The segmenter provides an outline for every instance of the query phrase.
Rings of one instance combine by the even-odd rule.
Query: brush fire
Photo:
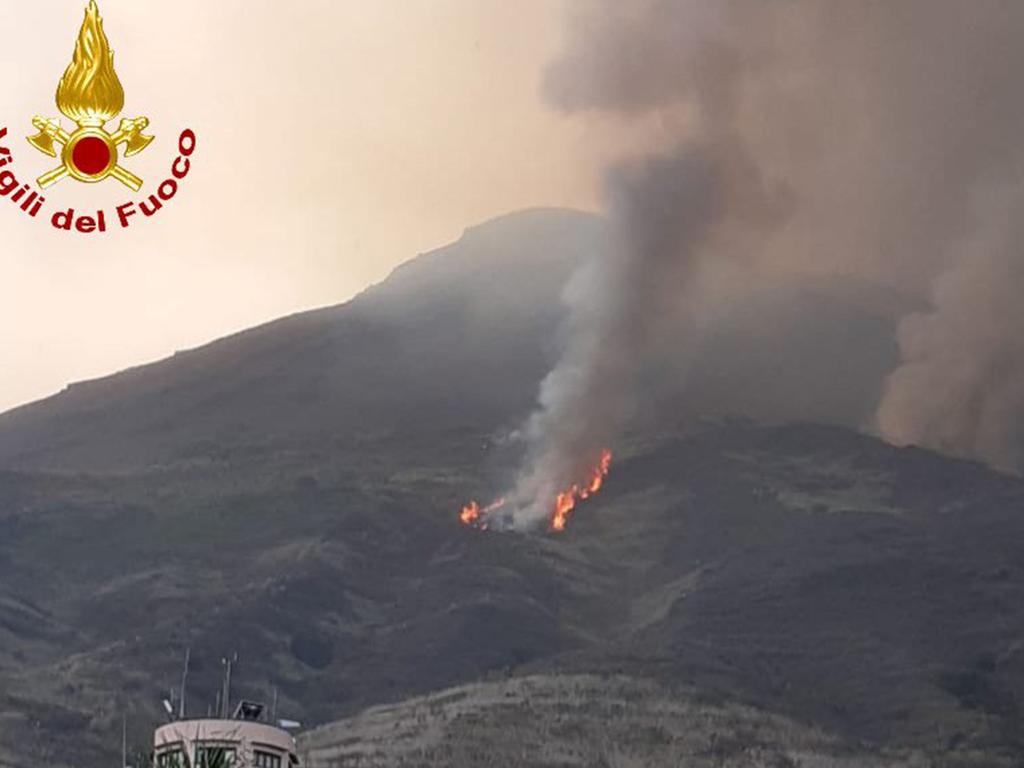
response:
[[[581,502],[585,501],[597,494],[602,489],[606,477],[610,470],[613,457],[610,450],[604,448],[597,463],[591,470],[585,481],[570,484],[563,490],[557,493],[552,501],[549,523],[549,530],[556,532],[564,531],[570,518]],[[490,527],[489,515],[507,506],[507,498],[500,498],[483,507],[477,501],[472,500],[462,507],[459,518],[463,524],[485,531]]]

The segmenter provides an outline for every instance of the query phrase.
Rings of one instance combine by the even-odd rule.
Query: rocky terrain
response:
[[[203,714],[215,698],[224,655],[239,653],[237,694],[269,701],[277,689],[280,713],[319,728],[303,743],[315,765],[381,764],[381,728],[395,729],[394,760],[412,765],[718,765],[1018,765],[1024,752],[1020,728],[1024,674],[1024,481],[914,448],[898,449],[849,428],[871,410],[892,352],[891,333],[903,298],[857,284],[820,284],[797,291],[767,290],[756,313],[736,312],[709,338],[689,393],[698,413],[673,413],[622,440],[606,488],[561,536],[482,533],[459,525],[455,513],[466,498],[488,496],[510,479],[517,451],[500,438],[529,411],[540,379],[559,351],[560,290],[572,269],[606,242],[601,221],[580,214],[535,210],[476,227],[454,245],[421,257],[349,304],[287,318],[156,364],[74,386],[54,398],[0,415],[0,765],[100,766],[118,758],[121,715],[128,712],[131,741],[141,750],[191,647],[190,711]],[[835,388],[794,408],[781,394],[800,374],[836,381]],[[728,418],[756,380],[768,381],[748,418]],[[845,415],[832,426],[809,424],[822,412]],[[815,329],[804,329],[800,317],[815,307]],[[811,361],[799,369],[777,361]]]

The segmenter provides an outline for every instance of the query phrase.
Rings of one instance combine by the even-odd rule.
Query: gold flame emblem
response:
[[[61,146],[61,166],[39,177],[37,183],[44,189],[68,176],[82,182],[95,183],[111,176],[137,192],[143,184],[142,179],[119,165],[118,147],[124,143],[124,156],[130,157],[144,150],[155,137],[142,134],[149,124],[148,118],[122,119],[116,132],[110,133],[103,127],[122,111],[124,104],[124,91],[114,68],[114,59],[95,0],[89,0],[71,63],[60,80],[56,94],[56,105],[62,114],[77,124],[77,129],[69,134],[57,120],[34,117],[32,123],[39,133],[27,139],[36,149],[52,157],[57,157],[57,145]]]

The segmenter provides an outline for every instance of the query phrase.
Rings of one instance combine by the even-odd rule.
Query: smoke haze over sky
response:
[[[158,217],[96,239],[56,232],[3,208],[0,218],[0,410],[56,392],[68,383],[149,361],[287,313],[342,301],[416,254],[457,238],[465,227],[518,208],[545,204],[595,208],[599,201],[599,172],[621,137],[598,126],[553,114],[537,98],[543,67],[558,46],[563,6],[556,0],[409,0],[276,3],[263,0],[157,3],[100,0],[100,9],[126,95],[124,116],[147,115],[156,141],[129,164],[148,184],[166,178],[179,130],[191,126],[200,140],[192,171],[177,196]],[[6,1],[0,4],[2,90],[0,124],[10,130],[4,144],[15,152],[15,169],[28,180],[50,169],[52,161],[27,145],[33,115],[57,116],[53,91],[71,56],[86,0]],[[79,203],[109,209],[137,196],[110,180],[87,190],[65,183],[51,189],[47,205]]]

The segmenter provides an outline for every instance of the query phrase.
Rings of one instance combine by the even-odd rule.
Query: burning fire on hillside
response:
[[[554,513],[551,519],[551,530],[556,531],[564,530],[570,516],[580,502],[586,500],[600,491],[604,483],[605,478],[610,470],[612,455],[608,449],[603,449],[598,465],[593,469],[587,482],[581,485],[575,483],[567,489],[556,496]]]
[[[490,513],[505,506],[506,500],[502,498],[493,502],[485,507],[481,507],[477,501],[471,501],[463,507],[460,514],[460,520],[463,524],[470,525],[485,530],[488,526],[486,520],[486,516]]]
[[[580,504],[595,495],[602,489],[606,477],[610,470],[613,457],[610,450],[604,448],[597,463],[583,482],[573,483],[560,492],[556,493],[552,503],[549,521],[549,529],[554,532],[564,531],[572,514]],[[508,503],[506,498],[500,498],[490,504],[483,507],[474,499],[462,507],[459,517],[462,523],[481,530],[487,530],[490,526],[488,518],[493,513],[505,507]]]

